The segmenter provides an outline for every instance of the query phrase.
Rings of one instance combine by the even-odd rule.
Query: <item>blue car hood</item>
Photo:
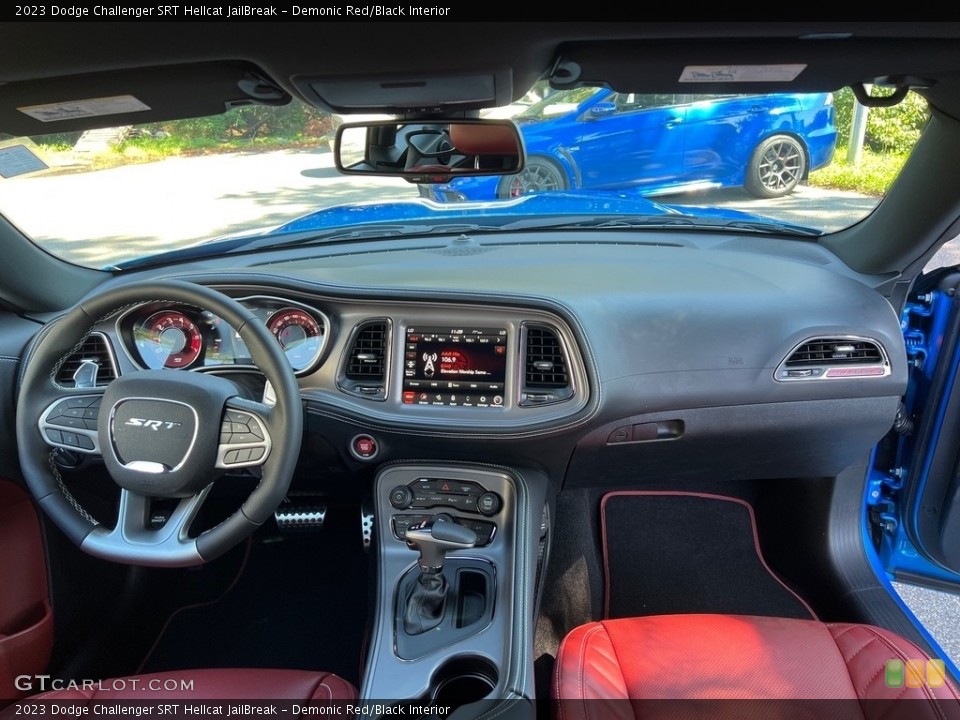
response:
[[[428,231],[433,226],[474,223],[489,227],[526,219],[561,219],[565,216],[664,216],[737,220],[748,222],[770,222],[765,218],[733,210],[685,206],[681,209],[642,198],[601,192],[581,192],[537,193],[506,201],[471,202],[443,204],[419,198],[401,201],[378,202],[333,206],[313,212],[279,226],[255,232],[218,237],[192,246],[128,261],[116,267],[120,269],[130,269],[142,266],[195,259],[247,249],[262,249],[274,242],[281,243],[287,240],[301,240],[298,235],[341,230],[345,232],[384,225],[415,225]]]

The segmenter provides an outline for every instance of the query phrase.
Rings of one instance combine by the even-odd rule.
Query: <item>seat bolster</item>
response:
[[[913,643],[898,635],[878,627],[859,624],[832,623],[827,626],[847,666],[848,673],[860,700],[915,699],[960,700],[960,693],[948,676],[943,685],[924,683],[917,687],[888,687],[884,670],[888,660],[899,659],[905,664],[911,660],[923,662],[922,672],[926,673],[927,654]]]
[[[555,705],[555,714],[558,720],[633,720],[634,715],[629,702],[630,698],[613,644],[603,623],[595,622],[578,627],[568,635],[559,649],[555,670],[555,681],[553,685],[553,700],[558,701]]]

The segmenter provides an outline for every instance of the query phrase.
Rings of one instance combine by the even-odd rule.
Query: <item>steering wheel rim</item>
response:
[[[105,559],[132,564],[175,567],[195,565],[212,560],[255,531],[284,499],[298,461],[304,416],[295,375],[271,333],[261,321],[236,301],[209,288],[181,280],[123,284],[89,296],[38,333],[25,356],[18,396],[16,429],[21,471],[34,498],[51,519],[82,550]],[[143,302],[172,302],[206,308],[227,322],[244,340],[254,363],[272,385],[277,400],[273,406],[242,399],[231,383],[217,376],[173,370],[141,371],[124,375],[103,388],[85,390],[62,387],[55,381],[58,369],[99,323]],[[52,459],[52,447],[41,430],[40,417],[68,396],[100,395],[109,401],[101,406],[97,431],[108,472],[122,490],[117,522],[112,530],[101,525],[87,513],[66,488]],[[210,466],[209,437],[219,438],[212,456],[220,463],[225,455],[221,427],[229,410],[258,418],[267,434],[262,479],[238,510],[225,520],[192,539],[185,534],[213,483],[216,464]],[[176,428],[194,434],[177,469],[138,459],[140,452],[149,457],[151,451],[137,448],[160,447],[153,434],[130,446],[130,413],[165,405],[161,403],[187,405],[193,412],[194,426]],[[150,529],[146,516],[150,496],[180,498],[179,505],[161,529]],[[169,389],[197,400],[201,408],[162,396],[129,396],[146,388],[165,393]],[[162,491],[156,496],[142,492],[159,482]],[[216,426],[211,426],[212,416],[220,412]],[[230,396],[223,382],[234,389]],[[178,477],[178,470],[190,471]]]

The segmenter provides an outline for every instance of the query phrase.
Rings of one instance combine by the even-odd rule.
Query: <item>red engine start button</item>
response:
[[[363,460],[369,460],[374,458],[379,452],[379,446],[376,440],[372,437],[366,434],[362,434],[354,437],[351,441],[349,449],[352,455],[358,459]]]

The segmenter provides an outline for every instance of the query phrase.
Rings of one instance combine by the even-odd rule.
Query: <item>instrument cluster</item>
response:
[[[205,368],[224,366],[250,366],[254,364],[247,346],[234,328],[210,311],[187,305],[149,302],[122,316],[118,323],[118,330],[131,357],[137,364],[146,369],[172,369]],[[321,358],[330,324],[328,318],[317,309],[284,299],[264,296],[254,296],[237,300],[260,318],[274,337],[296,373],[304,373],[313,369]]]

